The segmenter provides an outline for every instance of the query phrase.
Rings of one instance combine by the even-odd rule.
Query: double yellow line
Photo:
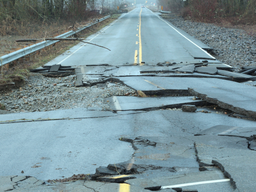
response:
[[[137,49],[136,51],[135,49],[134,64],[137,64],[138,62],[137,57],[138,59],[138,54],[139,56],[139,63],[141,65],[143,65],[142,60],[142,45],[141,41],[142,43],[141,38],[141,18],[142,8],[139,14],[139,35],[138,35],[139,37],[139,55]]]

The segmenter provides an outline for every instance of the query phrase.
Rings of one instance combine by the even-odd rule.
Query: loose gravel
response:
[[[5,105],[7,112],[26,112],[47,111],[59,109],[84,108],[93,108],[97,110],[110,110],[110,106],[108,98],[112,96],[134,95],[136,91],[120,83],[114,82],[108,82],[103,84],[95,85],[91,87],[75,87],[75,83],[76,77],[75,75],[64,77],[53,78],[45,77],[39,74],[33,74],[27,81],[24,85],[17,89],[13,89],[12,91],[5,91],[0,92],[0,102]],[[6,111],[2,111],[1,113],[6,113]]]
[[[169,21],[175,26],[183,30],[195,38],[200,40],[207,45],[213,48],[215,53],[216,53],[215,57],[222,62],[230,65],[235,68],[235,71],[239,71],[243,67],[252,66],[256,66],[256,37],[248,35],[244,30],[240,29],[227,28],[214,25],[214,24],[195,22],[189,20],[185,20],[181,17],[174,14],[167,16],[162,16]]]

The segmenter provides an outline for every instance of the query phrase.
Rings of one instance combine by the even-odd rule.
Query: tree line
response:
[[[58,19],[62,18],[67,19],[73,18],[82,19],[86,18],[95,8],[96,2],[97,0],[0,0],[0,22],[6,19],[27,20],[25,19],[37,20],[41,20]],[[102,7],[105,1],[106,0],[98,0],[101,5]],[[118,0],[115,0],[116,3],[119,3]]]
[[[187,1],[179,0],[158,0],[159,5],[164,7],[164,9],[173,11],[174,12],[179,13],[185,17],[191,17],[195,19],[202,20],[213,20],[217,18],[225,18],[236,17],[238,23],[239,21],[243,22],[256,23],[256,0],[185,0]]]

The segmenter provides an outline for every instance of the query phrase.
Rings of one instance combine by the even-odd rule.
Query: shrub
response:
[[[190,0],[188,6],[190,11],[191,17],[195,18],[196,20],[205,21],[212,21],[214,20],[216,15],[217,5],[218,5],[217,0]]]

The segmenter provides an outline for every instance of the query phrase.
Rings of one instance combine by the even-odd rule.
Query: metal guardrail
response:
[[[165,14],[170,14],[172,12],[170,11],[162,11],[161,9],[160,13]]]
[[[16,60],[32,53],[44,48],[53,44],[60,41],[56,40],[57,41],[47,40],[27,47],[0,57],[0,66],[10,63]],[[56,38],[66,38],[71,36],[82,31],[83,30],[92,26],[109,18],[110,18],[110,15],[109,15],[100,19],[96,22],[90,24],[79,29],[75,31],[70,31],[55,37]]]

